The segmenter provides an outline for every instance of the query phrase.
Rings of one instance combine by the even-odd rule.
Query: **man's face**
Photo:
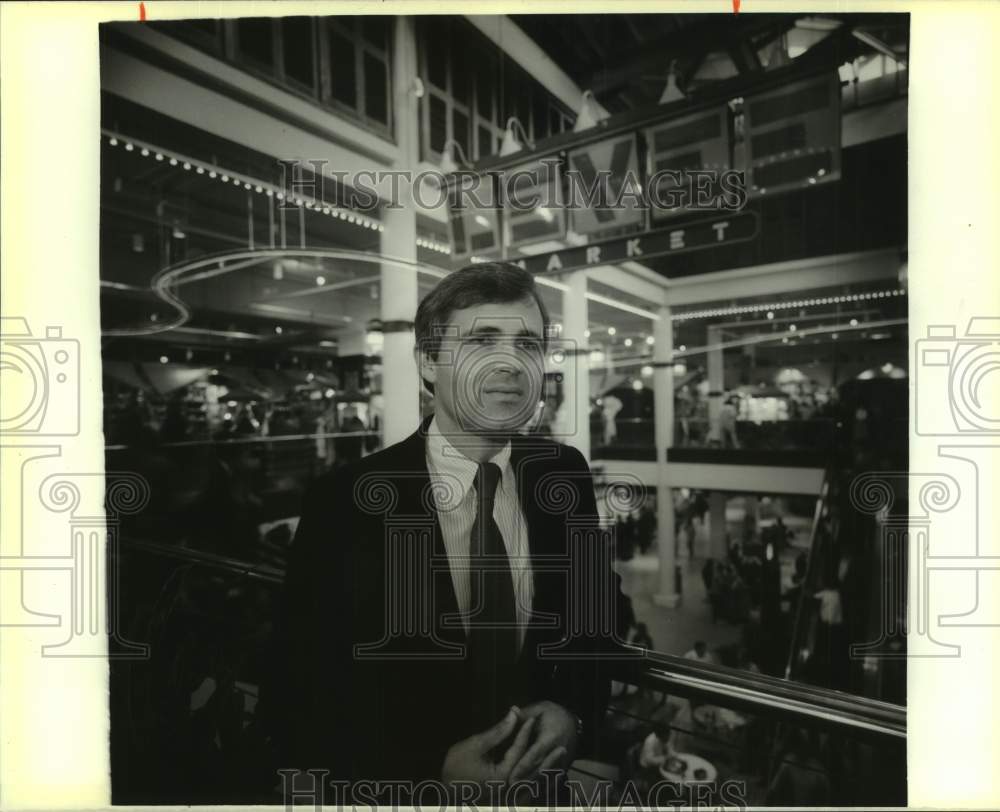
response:
[[[537,302],[531,297],[519,302],[482,304],[454,311],[444,329],[437,359],[421,354],[423,376],[434,384],[436,408],[450,429],[476,434],[507,433],[517,430],[531,419],[539,402],[544,374],[543,321]]]

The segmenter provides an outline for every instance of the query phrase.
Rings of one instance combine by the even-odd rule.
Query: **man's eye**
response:
[[[534,351],[538,349],[541,343],[537,339],[529,338],[518,339],[517,346],[521,349],[529,351]]]

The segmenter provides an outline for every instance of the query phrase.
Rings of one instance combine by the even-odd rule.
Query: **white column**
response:
[[[381,318],[385,332],[382,359],[382,390],[384,398],[383,444],[387,446],[403,439],[415,430],[419,423],[419,377],[413,354],[414,341],[413,322],[418,302],[417,275],[415,271],[385,264],[381,270]],[[417,72],[415,25],[412,17],[401,16],[396,19],[393,50],[393,114],[403,169],[414,169],[418,162],[418,143],[417,139],[418,107],[413,85]],[[384,230],[381,235],[381,253],[411,261],[416,261],[416,212],[407,184],[399,183],[399,208],[386,208],[383,213]]]
[[[662,305],[657,311],[659,318],[654,324],[654,377],[654,425],[657,467],[657,541],[659,557],[659,590],[653,597],[655,604],[665,607],[675,607],[680,599],[675,582],[676,555],[675,520],[673,496],[666,455],[673,442],[674,404],[673,361],[673,337],[670,308]]]
[[[567,350],[563,368],[563,400],[556,418],[557,439],[580,450],[586,459],[590,461],[590,430],[589,426],[590,394],[589,341],[585,334],[589,323],[587,295],[587,278],[583,270],[570,274],[561,280],[569,287],[563,294],[562,333],[563,344]]]
[[[721,330],[716,326],[708,326],[707,331],[707,343],[709,348],[707,354],[707,374],[709,386],[708,405],[709,439],[717,439],[721,444],[723,440],[720,431],[724,386],[724,366],[723,351],[720,345],[722,340]]]

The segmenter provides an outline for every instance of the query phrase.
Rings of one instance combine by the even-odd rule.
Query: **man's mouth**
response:
[[[486,388],[486,393],[498,393],[514,395],[519,395],[523,394],[523,390],[517,387],[511,386],[494,386]]]

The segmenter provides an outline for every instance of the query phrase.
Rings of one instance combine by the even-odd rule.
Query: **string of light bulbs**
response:
[[[444,243],[439,242],[435,240],[418,237],[416,240],[416,245],[442,254],[451,255],[451,247]]]
[[[687,312],[672,315],[671,321],[683,321],[696,319],[780,310],[833,304],[852,303],[882,299],[887,299],[906,295],[906,289],[894,289],[890,290],[872,291],[855,294],[847,294],[790,301],[782,301],[759,304]]]
[[[282,202],[286,201],[292,205],[343,220],[350,224],[380,232],[384,232],[384,225],[376,220],[349,209],[303,195],[286,195],[285,191],[276,185],[184,155],[168,149],[102,128],[102,133],[111,147],[121,146],[126,152],[137,152],[140,156],[167,163],[171,166],[181,166],[184,170],[193,172],[226,185],[232,185]]]

